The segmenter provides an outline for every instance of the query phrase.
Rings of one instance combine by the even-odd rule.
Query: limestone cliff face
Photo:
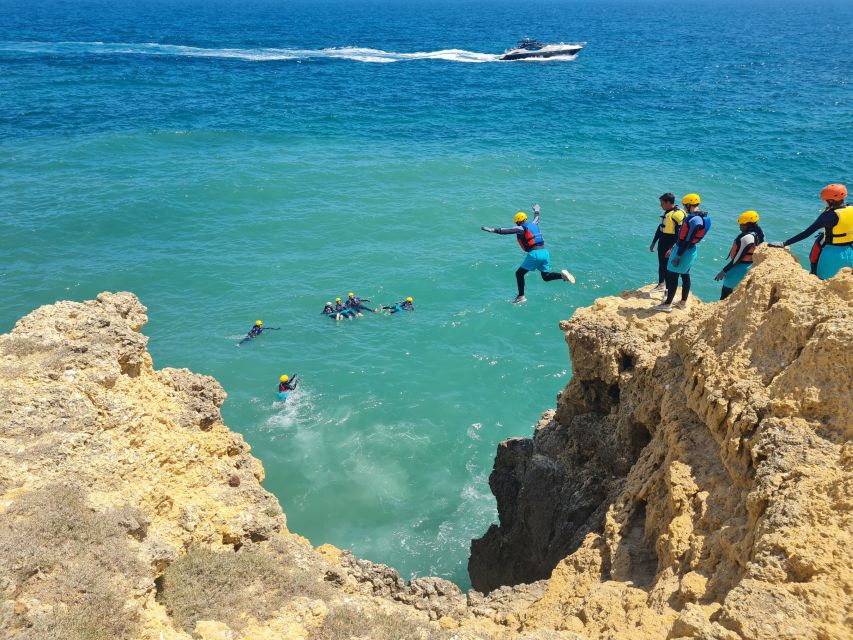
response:
[[[262,488],[263,470],[242,438],[223,425],[219,411],[226,395],[214,379],[184,370],[154,368],[145,345],[146,308],[130,293],[102,294],[95,301],[58,303],[33,311],[0,340],[0,637],[18,640],[191,640],[333,640],[407,638],[458,640],[581,640],[585,638],[834,639],[853,637],[853,467],[851,385],[853,370],[853,276],[848,271],[825,283],[806,275],[785,252],[757,252],[756,267],[729,300],[663,316],[650,311],[656,301],[644,290],[598,301],[562,324],[573,360],[574,376],[530,438],[502,443],[490,482],[498,500],[500,523],[472,546],[471,575],[478,592],[463,593],[448,581],[426,577],[407,583],[393,570],[328,546],[317,547],[290,531],[278,501]]]
[[[599,300],[562,323],[572,360],[573,377],[558,399],[557,409],[544,415],[531,440],[509,440],[500,445],[490,483],[498,501],[500,523],[473,544],[469,567],[474,587],[486,591],[496,586],[550,577],[546,594],[522,616],[521,629],[545,626],[599,638],[853,638],[853,275],[848,269],[826,283],[806,274],[787,252],[763,249],[747,279],[725,303],[694,303],[689,310],[663,314],[650,310],[658,301],[645,289]]]

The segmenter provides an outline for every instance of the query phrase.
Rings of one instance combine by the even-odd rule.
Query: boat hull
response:
[[[554,50],[543,50],[508,52],[501,56],[500,60],[508,61],[525,59],[540,58],[549,58],[553,57],[575,55],[584,47],[566,47],[566,48]]]

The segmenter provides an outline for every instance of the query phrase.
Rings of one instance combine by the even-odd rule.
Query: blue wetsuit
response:
[[[403,311],[413,311],[414,307],[413,303],[405,300],[394,304],[395,305],[390,306],[383,306],[382,309],[391,310],[391,314],[397,313]]]
[[[345,317],[355,317],[355,311],[341,303],[336,303],[334,310],[337,313]]]

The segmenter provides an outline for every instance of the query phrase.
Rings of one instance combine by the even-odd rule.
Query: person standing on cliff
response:
[[[669,251],[675,243],[680,226],[684,219],[685,213],[675,205],[675,196],[668,192],[659,197],[660,206],[663,212],[660,216],[661,221],[657,227],[652,241],[649,248],[649,252],[654,252],[656,243],[658,255],[658,284],[652,291],[665,291],[665,281]]]
[[[711,228],[710,216],[698,208],[701,202],[700,194],[693,193],[685,195],[682,200],[685,210],[685,218],[679,230],[676,244],[669,252],[666,277],[667,296],[664,302],[653,309],[669,313],[673,310],[673,301],[676,294],[679,275],[682,279],[682,288],[681,301],[674,306],[681,309],[686,309],[691,283],[689,272],[696,258],[698,251],[698,244]]]
[[[853,267],[853,206],[844,204],[848,191],[845,184],[829,184],[821,191],[820,198],[826,202],[826,208],[807,229],[783,242],[769,242],[768,247],[785,248],[808,237],[823,227],[824,235],[824,243],[817,260],[816,274],[821,280],[833,277],[844,267]]]
[[[752,266],[754,249],[764,241],[764,233],[758,224],[759,214],[755,211],[750,210],[742,213],[738,219],[741,233],[735,239],[729,254],[730,261],[714,278],[718,281],[723,280],[723,283],[720,300],[727,298],[743,278]]]
[[[534,217],[532,222],[528,221],[528,215],[522,211],[517,212],[514,217],[515,226],[507,228],[494,228],[482,226],[481,230],[491,233],[503,235],[515,235],[519,245],[526,254],[525,259],[516,271],[516,277],[518,292],[517,297],[513,300],[513,304],[520,304],[526,302],[525,291],[525,277],[528,272],[539,270],[544,281],[563,280],[574,284],[575,278],[569,271],[564,269],[557,273],[550,271],[550,253],[545,247],[544,239],[539,227],[540,213],[540,208],[538,204],[533,204]]]

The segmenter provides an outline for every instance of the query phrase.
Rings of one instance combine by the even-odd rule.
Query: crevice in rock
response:
[[[654,582],[658,564],[658,556],[653,544],[649,543],[646,536],[646,501],[640,500],[636,505],[623,534],[621,542],[617,551],[617,566],[619,567],[620,579],[631,581],[637,588],[647,588]]]
[[[622,373],[633,370],[635,363],[635,359],[632,355],[622,352],[620,356],[619,367],[619,372]]]

